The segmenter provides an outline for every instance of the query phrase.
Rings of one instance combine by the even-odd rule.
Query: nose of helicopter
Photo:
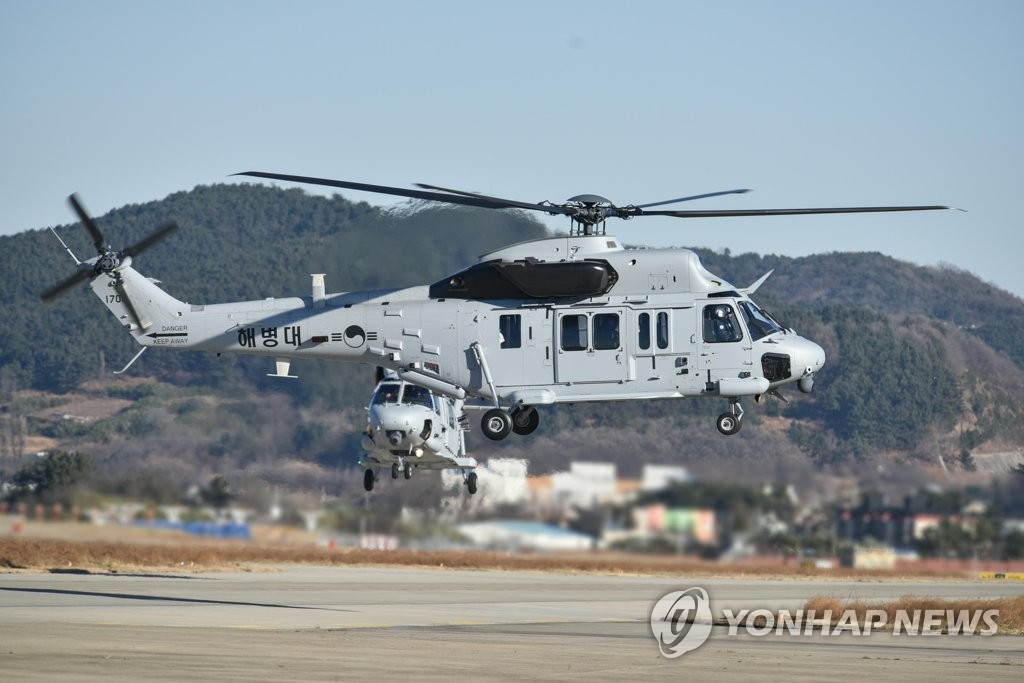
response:
[[[822,348],[810,340],[802,337],[788,340],[791,346],[787,349],[792,359],[791,377],[798,380],[818,372],[825,364],[825,352]]]
[[[803,347],[799,355],[801,362],[801,367],[805,374],[811,374],[818,371],[824,366],[825,360],[825,353],[821,346],[809,340],[803,339]]]
[[[395,405],[376,406],[371,410],[370,421],[375,433],[386,434],[391,446],[398,447],[407,443],[418,442],[417,435],[424,425],[424,409],[415,406]]]
[[[813,390],[814,374],[824,366],[825,360],[824,350],[817,344],[807,339],[799,338],[793,351],[792,360],[792,377],[798,380],[798,386],[803,393],[809,393]]]

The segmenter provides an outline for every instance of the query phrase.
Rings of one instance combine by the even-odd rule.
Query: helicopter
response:
[[[360,442],[365,454],[359,464],[364,467],[364,489],[371,492],[377,479],[377,468],[389,466],[392,479],[398,479],[401,472],[406,480],[411,479],[414,469],[456,469],[461,471],[468,493],[475,494],[477,490],[476,460],[466,455],[464,434],[466,421],[462,400],[435,394],[420,385],[402,380],[395,371],[378,368],[378,382],[367,410],[368,427]]]
[[[313,274],[309,295],[211,304],[190,304],[176,299],[134,268],[132,260],[177,229],[170,222],[128,248],[112,249],[75,194],[68,201],[92,239],[98,255],[82,262],[61,242],[78,266],[76,272],[41,295],[49,302],[84,282],[142,347],[121,372],[150,347],[269,356],[276,360],[272,377],[288,377],[292,359],[321,359],[377,365],[392,371],[402,380],[458,402],[470,397],[489,405],[481,419],[481,432],[492,441],[535,432],[540,420],[538,407],[567,403],[696,398],[705,397],[727,402],[715,425],[722,435],[736,435],[743,423],[742,398],[781,397],[780,388],[792,384],[808,394],[826,361],[822,347],[777,321],[751,298],[772,272],[743,289],[708,271],[689,249],[628,249],[605,229],[607,220],[657,216],[704,218],[944,210],[946,205],[774,209],[680,210],[655,207],[750,191],[738,189],[692,195],[646,204],[617,205],[599,195],[580,194],[562,203],[529,203],[425,184],[413,189],[249,170],[239,176],[341,188],[479,208],[534,211],[569,217],[569,233],[511,245],[486,254],[460,271],[422,286],[326,294],[324,274]]]

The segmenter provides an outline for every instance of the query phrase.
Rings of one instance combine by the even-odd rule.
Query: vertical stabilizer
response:
[[[165,292],[150,280],[130,267],[126,267],[109,274],[102,274],[94,278],[89,286],[106,307],[133,336],[140,344],[148,346],[169,335],[182,334],[187,328],[188,305]]]

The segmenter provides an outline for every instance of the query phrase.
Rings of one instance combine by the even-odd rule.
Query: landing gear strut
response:
[[[731,398],[730,401],[729,411],[720,415],[717,419],[717,429],[724,435],[732,435],[737,433],[741,429],[742,423],[743,410],[738,398]]]

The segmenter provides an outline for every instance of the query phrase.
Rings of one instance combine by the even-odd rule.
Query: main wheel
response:
[[[412,475],[412,463],[405,463],[403,469],[403,474],[405,479],[407,480],[411,479]]]
[[[391,466],[391,475],[393,479],[397,479],[399,475],[399,467],[398,463],[393,463]]]
[[[375,479],[375,474],[373,470],[369,468],[365,470],[364,477],[364,489],[369,492],[373,490]]]
[[[468,491],[471,495],[477,493],[477,484],[478,480],[477,473],[471,472],[467,477],[466,483]]]
[[[508,413],[498,408],[487,410],[481,421],[481,428],[485,436],[490,439],[497,441],[506,438],[511,432],[513,428],[512,420]]]
[[[717,420],[717,429],[724,435],[732,435],[737,433],[741,427],[741,422],[737,416],[730,413],[722,413]]]
[[[539,415],[536,409],[532,407],[521,407],[516,409],[511,413],[512,425],[512,430],[519,435],[526,435],[530,434],[536,430],[539,424]]]

